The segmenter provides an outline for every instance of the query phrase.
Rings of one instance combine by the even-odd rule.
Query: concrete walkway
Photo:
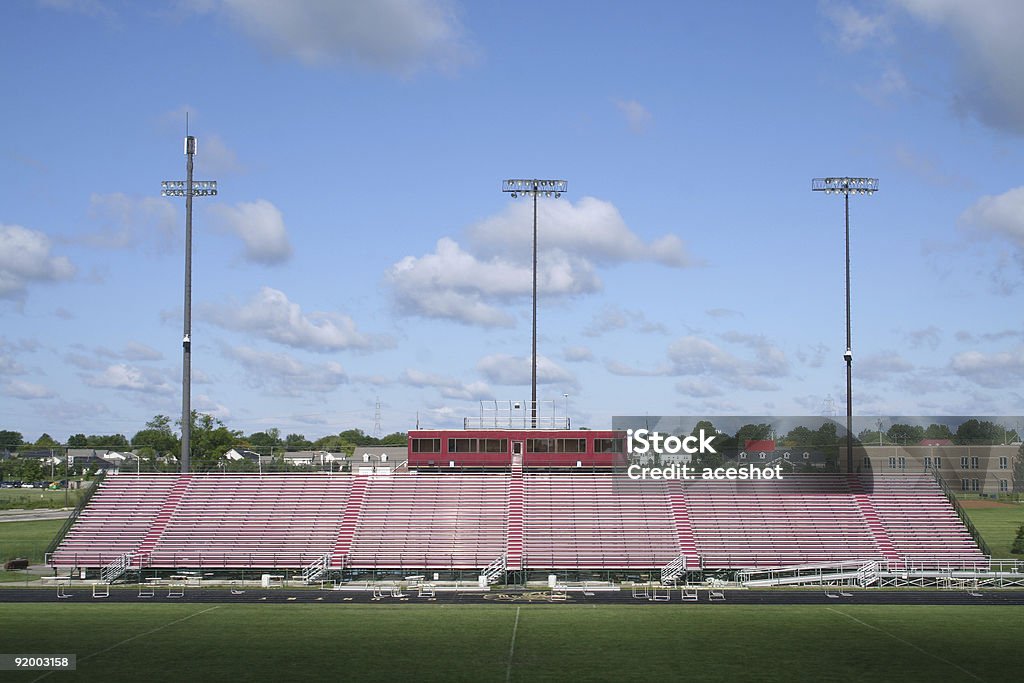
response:
[[[65,508],[61,509],[24,509],[0,510],[0,523],[14,521],[37,521],[59,519],[66,519],[72,512],[74,508]]]

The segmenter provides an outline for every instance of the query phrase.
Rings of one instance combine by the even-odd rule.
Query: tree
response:
[[[1004,428],[989,421],[980,421],[976,419],[970,419],[958,426],[954,438],[955,443],[959,445],[991,445],[1002,444],[1007,433]]]
[[[1014,484],[1013,488],[1015,493],[1024,493],[1024,443],[1022,443],[1014,459]]]
[[[112,435],[89,435],[86,439],[86,447],[97,449],[108,449],[112,450],[123,449],[127,449],[129,445],[128,439],[123,434],[116,434]]]
[[[748,441],[757,440],[766,440],[771,437],[772,429],[770,424],[763,423],[757,424],[748,424],[741,427],[737,432],[735,439],[739,448],[745,448]]]
[[[68,438],[67,445],[70,448],[87,448],[87,438],[85,434],[80,433],[71,436]]]
[[[269,453],[270,449],[276,447],[280,448],[283,444],[280,438],[280,433],[278,429],[273,428],[268,430],[254,433],[249,436],[247,440],[254,447]]]
[[[1015,539],[1010,552],[1014,554],[1024,554],[1024,524],[1020,524],[1018,528]]]
[[[51,437],[48,433],[43,433],[39,438],[34,445],[40,448],[57,448],[61,446],[58,442]]]
[[[801,425],[794,428],[779,442],[786,447],[793,448],[809,448],[818,446],[819,436],[818,432]]]
[[[193,463],[193,470],[197,472],[219,470],[221,458],[226,451],[243,439],[243,432],[230,430],[218,418],[193,410],[191,414],[192,425],[191,430],[190,453]]]
[[[7,430],[0,430],[0,450],[13,450],[24,443],[23,436],[20,432],[18,432]]]
[[[286,436],[285,441],[285,446],[286,450],[290,451],[309,450],[314,445],[303,436],[305,435],[292,433]]]
[[[889,428],[886,433],[890,440],[894,443],[902,445],[911,445],[918,444],[924,437],[925,431],[923,427],[916,425],[912,425],[900,423],[896,423]]]
[[[171,432],[152,429],[145,429],[136,433],[132,438],[132,446],[136,448],[148,448],[160,455],[164,455],[177,453],[180,449],[180,444],[178,438]]]
[[[951,440],[955,437],[947,425],[932,423],[925,429],[924,438],[929,439],[940,439]]]

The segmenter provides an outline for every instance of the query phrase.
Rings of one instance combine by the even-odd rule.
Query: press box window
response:
[[[412,441],[412,453],[440,453],[440,438],[414,438]]]
[[[477,439],[459,438],[450,438],[448,441],[448,453],[474,453],[478,452]]]

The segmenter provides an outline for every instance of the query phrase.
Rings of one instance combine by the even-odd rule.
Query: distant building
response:
[[[879,474],[905,472],[920,472],[933,471],[944,480],[949,487],[958,492],[992,495],[1012,492],[1014,488],[1014,459],[1019,449],[1018,445],[984,445],[960,446],[948,444],[942,445],[888,446],[856,446],[854,450],[855,467],[858,471]]]

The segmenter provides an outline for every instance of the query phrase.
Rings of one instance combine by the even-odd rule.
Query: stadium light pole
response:
[[[502,182],[502,191],[510,194],[512,198],[531,196],[533,201],[532,296],[532,340],[531,363],[531,428],[536,428],[537,424],[537,234],[537,197],[558,198],[567,190],[567,181],[563,180],[539,179],[509,179]]]
[[[197,151],[197,137],[186,134],[184,144],[184,151],[186,158],[186,181],[162,181],[161,186],[161,195],[171,197],[185,197],[186,214],[185,219],[185,251],[183,348],[181,473],[188,474],[190,466],[190,444],[191,422],[190,390],[191,378],[191,302],[192,198],[198,196],[217,196],[217,181],[193,181],[194,157]]]
[[[845,287],[846,309],[846,349],[843,356],[846,364],[847,416],[846,429],[847,473],[853,473],[852,415],[852,364],[851,319],[850,268],[850,244],[849,195],[871,195],[878,190],[878,179],[861,177],[827,177],[812,179],[812,191],[820,191],[829,194],[840,194],[844,195],[845,211]]]

